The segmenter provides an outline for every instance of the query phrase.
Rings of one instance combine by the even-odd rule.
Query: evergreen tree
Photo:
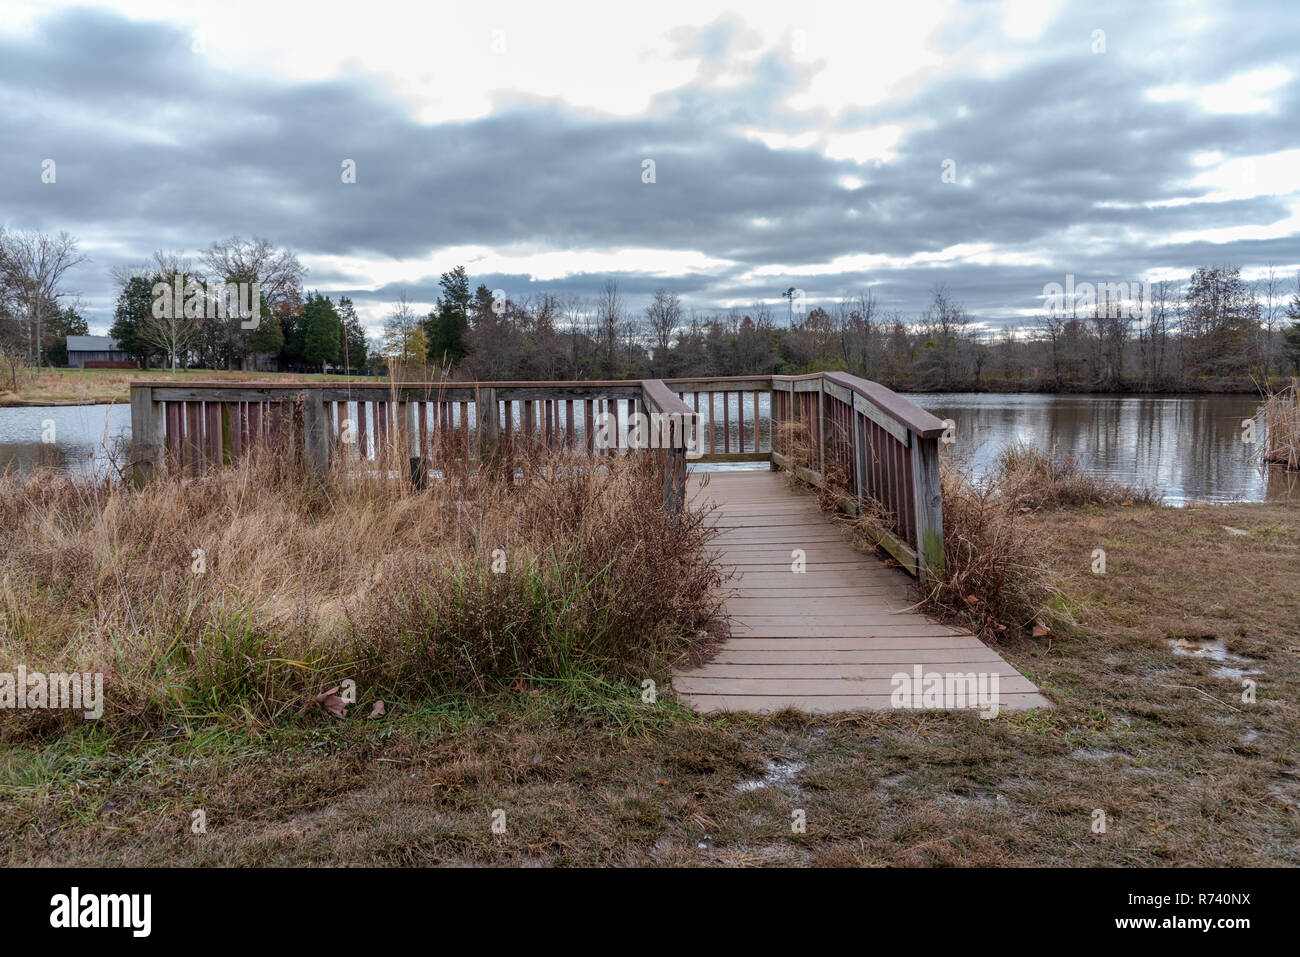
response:
[[[467,353],[466,342],[471,296],[468,277],[463,266],[458,266],[453,270],[443,274],[439,280],[444,293],[438,300],[436,310],[430,314],[425,323],[428,342],[428,353],[430,360],[443,367],[453,367],[463,359]]]
[[[350,297],[340,297],[337,308],[342,327],[342,359],[348,369],[358,370],[366,367],[368,355],[365,333]]]
[[[74,308],[70,306],[52,314],[47,327],[51,340],[46,350],[46,361],[50,365],[66,366],[68,361],[67,352],[67,336],[72,335],[88,335],[89,331],[87,321],[78,314]]]
[[[122,350],[129,356],[140,361],[142,367],[147,368],[150,357],[155,354],[156,348],[144,339],[142,324],[151,313],[153,302],[153,282],[148,278],[136,276],[125,282],[115,305],[114,320],[108,334],[116,340]]]
[[[322,372],[326,371],[327,363],[339,361],[341,348],[342,326],[340,318],[331,300],[326,296],[314,292],[308,297],[301,316],[296,324],[301,332],[303,361],[313,366],[319,364]]]

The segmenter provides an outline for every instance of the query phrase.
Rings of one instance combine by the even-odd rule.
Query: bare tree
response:
[[[30,363],[40,365],[43,348],[43,321],[47,307],[57,308],[59,300],[68,294],[62,287],[64,275],[70,269],[88,260],[78,252],[78,241],[65,231],[53,236],[36,231],[0,232],[0,265],[4,272],[3,284],[9,288],[11,296],[27,316],[28,356]]]
[[[1262,327],[1259,363],[1262,370],[1264,382],[1268,381],[1271,375],[1275,349],[1276,330],[1284,314],[1285,306],[1285,295],[1282,288],[1282,281],[1277,272],[1276,266],[1269,264],[1265,275],[1258,285],[1257,291],[1261,306],[1261,319]]]
[[[645,313],[654,350],[654,363],[657,370],[661,372],[666,369],[672,340],[682,320],[682,308],[677,295],[664,290],[655,291],[651,302],[646,306]]]
[[[283,321],[301,313],[303,302],[303,281],[306,271],[292,250],[276,248],[269,240],[257,237],[244,239],[237,235],[213,243],[202,253],[200,261],[210,280],[231,283],[249,282],[259,284],[261,300],[276,320]],[[231,366],[237,351],[247,351],[258,333],[244,334],[240,327],[240,316],[227,320],[225,331],[225,349],[227,366]]]
[[[625,319],[625,306],[616,281],[611,279],[605,282],[597,298],[597,317],[599,324],[598,335],[605,365],[604,373],[612,376],[617,370],[617,356],[618,336]]]

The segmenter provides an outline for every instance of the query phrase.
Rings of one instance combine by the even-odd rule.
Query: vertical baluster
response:
[[[422,462],[428,462],[430,458],[428,423],[428,401],[419,401],[418,406],[419,453]]]
[[[165,442],[169,460],[168,466],[179,470],[183,465],[183,449],[182,445],[183,427],[181,421],[181,404],[174,401],[167,401],[164,409],[165,429]]]
[[[709,438],[708,447],[710,456],[715,453],[715,428],[714,424],[715,416],[715,403],[714,398],[716,394],[712,391],[707,392],[709,405],[708,416],[708,432]]]
[[[724,390],[721,394],[722,399],[723,417],[723,450],[724,454],[730,453],[730,430],[729,401],[730,393]]]

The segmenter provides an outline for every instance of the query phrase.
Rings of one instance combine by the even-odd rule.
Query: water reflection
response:
[[[1054,446],[1079,455],[1088,469],[1126,483],[1150,485],[1163,494],[1169,504],[1295,498],[1294,482],[1277,469],[1261,470],[1255,457],[1255,445],[1243,443],[1243,420],[1256,417],[1260,402],[1254,396],[1060,396],[1036,395],[933,394],[908,397],[940,417],[954,419],[958,442],[953,448],[968,455],[977,472],[988,468],[996,451],[1009,442],[1025,442],[1048,450]],[[1255,432],[1262,441],[1262,427]]]

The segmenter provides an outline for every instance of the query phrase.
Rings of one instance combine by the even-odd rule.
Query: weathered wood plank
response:
[[[850,711],[881,710],[893,710],[890,695],[826,695],[804,696],[770,695],[687,695],[694,709],[701,713],[742,712],[768,714],[784,710],[796,710],[811,714],[831,714]],[[1017,710],[1050,707],[1050,703],[1040,694],[1020,694],[1004,693],[999,696],[1000,709]]]
[[[857,678],[805,678],[788,675],[779,675],[768,678],[740,677],[701,677],[692,675],[673,677],[673,686],[679,693],[745,695],[765,695],[778,694],[796,696],[827,695],[888,695],[895,689],[890,676]],[[998,675],[999,694],[1032,693],[1038,691],[1033,684],[1018,674]],[[982,668],[966,666],[952,670],[954,674],[978,673]],[[907,669],[894,668],[891,674],[907,673]],[[785,670],[794,670],[794,666],[786,666]]]

